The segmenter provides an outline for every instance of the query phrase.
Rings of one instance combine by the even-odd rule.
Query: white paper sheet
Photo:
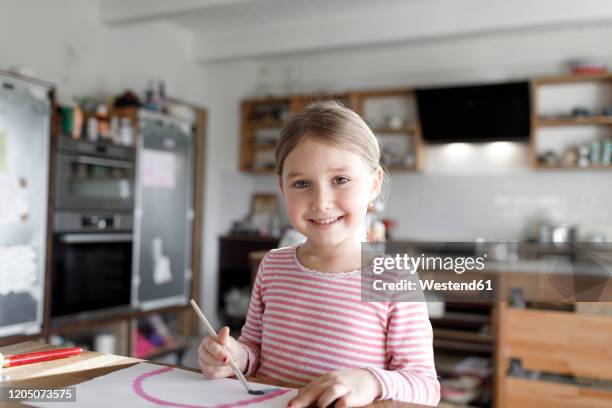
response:
[[[28,217],[29,213],[27,183],[25,179],[20,179],[14,175],[4,174],[0,174],[0,224],[16,224],[24,222]]]
[[[176,184],[176,158],[173,153],[148,149],[143,149],[142,158],[144,164],[143,179],[143,186],[157,188],[175,188]]]
[[[129,407],[133,408],[148,407],[214,408],[236,408],[247,407],[277,408],[286,407],[289,400],[297,394],[297,390],[285,388],[260,396],[248,395],[238,380],[228,379],[207,380],[202,374],[148,363],[141,363],[134,366],[76,385],[76,402],[65,403],[72,408],[89,407]],[[50,402],[32,404],[37,407],[57,408],[57,403]],[[263,384],[249,383],[253,389],[274,388]]]
[[[171,269],[170,258],[163,254],[163,239],[160,237],[155,237],[152,241],[152,254],[154,267],[153,276],[153,280],[156,285],[160,285],[168,283],[172,281],[173,277],[172,271]]]

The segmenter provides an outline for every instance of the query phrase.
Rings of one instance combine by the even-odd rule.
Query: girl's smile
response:
[[[311,219],[308,220],[311,222],[315,225],[315,227],[324,229],[326,228],[330,228],[337,223],[342,220],[344,216],[342,214],[341,216],[331,217],[327,218]]]

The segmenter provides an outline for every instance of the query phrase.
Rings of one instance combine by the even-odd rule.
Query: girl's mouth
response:
[[[335,224],[340,221],[345,217],[342,215],[343,216],[325,218],[313,219],[309,219],[309,223],[310,222],[315,226],[320,228],[324,228],[329,227]]]

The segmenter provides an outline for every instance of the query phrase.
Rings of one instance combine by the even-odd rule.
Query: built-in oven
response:
[[[132,278],[134,151],[132,147],[121,146],[60,138],[58,148],[55,185],[52,275],[51,282],[51,314],[53,318],[111,312],[116,309],[129,308],[131,304]]]
[[[55,208],[62,211],[73,210],[94,209],[116,211],[131,211],[134,204],[134,147],[121,146],[99,143],[94,143],[62,137],[58,143],[58,153],[56,162],[55,195]]]
[[[115,309],[128,308],[130,304],[132,273],[132,232],[110,232],[88,233],[78,232],[56,234],[53,249],[53,264],[54,268],[52,280],[51,315],[55,317],[104,311]]]

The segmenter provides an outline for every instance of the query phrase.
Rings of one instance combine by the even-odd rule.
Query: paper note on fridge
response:
[[[172,281],[173,277],[171,269],[170,258],[164,255],[163,250],[163,241],[161,237],[157,237],[152,240],[152,253],[154,269],[153,274],[153,279],[156,285],[161,285]]]
[[[289,400],[297,394],[297,390],[279,387],[276,391],[256,396],[248,394],[238,380],[230,379],[208,380],[200,373],[146,363],[140,363],[128,368],[76,385],[76,402],[67,403],[71,408],[89,407],[104,408],[115,406],[136,408],[153,407],[230,408],[253,407],[268,408],[285,408]],[[34,406],[56,408],[58,403],[35,403]],[[251,388],[257,390],[271,387],[263,384],[250,383]]]
[[[28,199],[28,192],[26,180],[5,173],[0,175],[0,225],[5,224],[14,224],[21,223],[27,220],[29,214]]]
[[[143,183],[145,187],[162,188],[175,188],[176,184],[176,158],[173,153],[156,150],[144,149],[142,154],[143,166]]]

